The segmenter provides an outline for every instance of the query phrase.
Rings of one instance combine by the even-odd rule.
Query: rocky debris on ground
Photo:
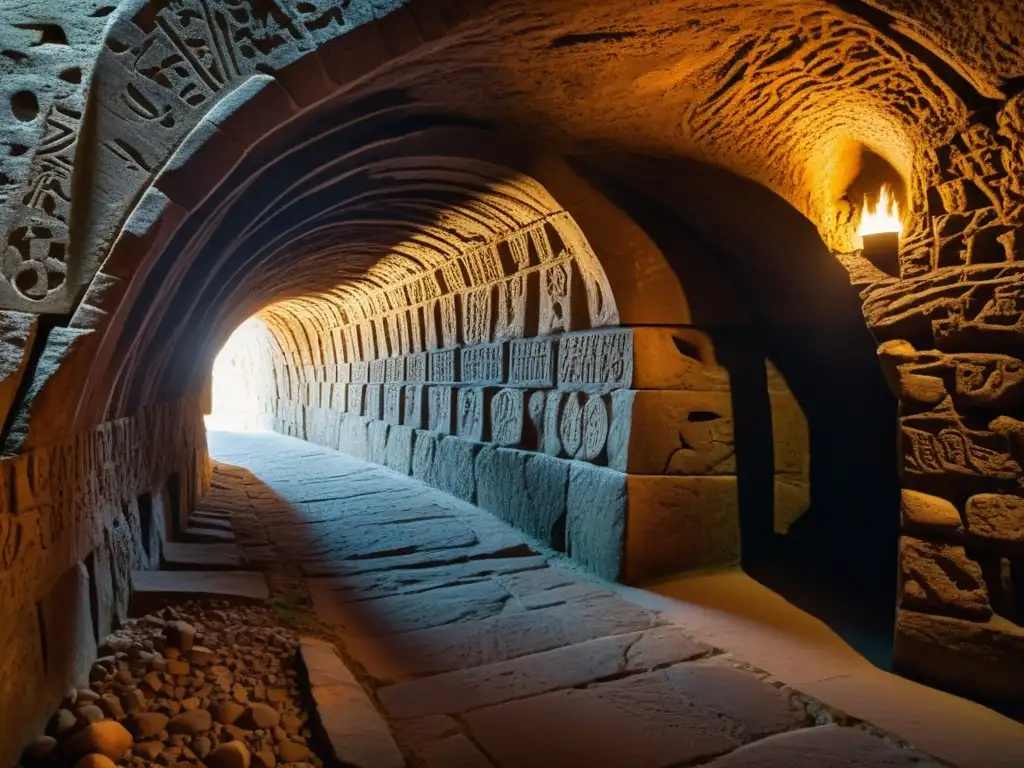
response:
[[[22,762],[25,768],[112,768],[116,766],[175,768],[272,768],[288,765],[298,768],[322,768],[322,761],[313,753],[309,717],[302,707],[297,662],[298,639],[293,632],[280,626],[266,609],[211,602],[172,607],[129,621],[100,645],[100,656],[91,668],[89,687],[72,690],[52,718],[46,732],[26,750]]]

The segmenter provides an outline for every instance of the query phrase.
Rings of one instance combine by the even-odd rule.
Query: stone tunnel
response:
[[[1024,7],[1012,0],[744,0],[739,2],[510,0],[19,0],[0,7],[0,485],[0,765],[275,767],[275,763],[440,766],[1019,766],[1024,749],[1024,99]],[[117,677],[158,655],[165,689],[192,691],[162,665],[178,660],[171,620],[194,615],[208,644],[244,610],[273,618],[285,584],[308,599],[328,646],[297,638],[296,709],[313,725],[282,740],[222,722],[223,696],[171,696]],[[332,646],[356,696],[340,718],[316,711],[318,660]],[[847,665],[800,677],[821,651],[759,625],[830,632]],[[249,608],[195,608],[204,593],[234,606],[227,572],[267,592]],[[72,746],[116,720],[129,740],[113,748]],[[503,675],[526,679],[518,693],[466,702]],[[212,712],[217,724],[188,733],[171,725],[189,711]],[[608,673],[600,654],[631,632],[625,662]],[[160,625],[165,634],[126,651],[113,640]],[[432,710],[415,702],[448,696],[466,706]],[[144,737],[141,709],[170,723]],[[544,611],[571,615],[555,641]],[[886,710],[885,699],[925,713],[917,720]],[[487,635],[505,638],[489,655],[478,648]],[[444,645],[412,645],[443,629]],[[361,756],[370,733],[386,745]]]

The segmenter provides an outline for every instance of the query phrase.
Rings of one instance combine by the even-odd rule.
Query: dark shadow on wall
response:
[[[881,668],[889,667],[896,591],[899,491],[896,432],[896,402],[882,376],[872,338],[844,268],[830,255],[812,224],[786,202],[762,186],[716,167],[684,159],[604,155],[599,158],[576,158],[576,169],[637,221],[671,261],[691,302],[694,323],[711,331],[722,364],[729,369],[732,380],[744,569],[752,576],[827,623],[851,645]],[[785,536],[773,533],[773,446],[764,359],[770,359],[782,373],[806,417],[810,434],[811,505]]]

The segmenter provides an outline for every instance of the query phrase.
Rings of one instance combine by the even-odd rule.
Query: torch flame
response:
[[[899,215],[899,208],[898,203],[889,185],[883,185],[881,189],[877,207],[870,208],[866,195],[864,201],[858,234],[862,236],[892,232],[901,233],[902,225]]]

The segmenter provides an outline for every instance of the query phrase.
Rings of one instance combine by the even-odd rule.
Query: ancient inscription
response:
[[[409,382],[420,383],[427,381],[427,352],[418,353],[407,355],[405,359],[405,365],[406,371],[405,380]]]
[[[539,390],[529,393],[527,404],[527,430],[528,434],[524,434],[524,446],[532,450],[544,450],[544,440],[545,436],[547,391]]]
[[[632,380],[633,366],[632,334],[629,329],[608,331],[598,331],[567,335],[561,338],[558,349],[558,383],[559,387],[604,391],[620,388],[628,388]]]
[[[601,396],[591,395],[587,399],[582,412],[582,441],[576,457],[591,462],[598,461],[605,449],[608,437],[609,427],[609,420],[608,407]]]
[[[459,305],[462,299],[461,295],[446,294],[437,299],[437,317],[440,343],[443,348],[455,347],[460,341],[460,318]]]
[[[482,344],[491,341],[492,312],[491,297],[492,292],[490,285],[486,285],[462,294],[461,301],[463,314],[461,342],[466,345]]]
[[[575,458],[580,453],[583,443],[583,416],[584,394],[579,392],[572,392],[567,394],[563,401],[559,423],[558,433],[560,438],[562,451],[570,458]]]
[[[371,360],[369,363],[369,369],[368,373],[369,377],[369,383],[382,384],[387,380],[386,373],[386,360]]]
[[[548,265],[541,269],[541,284],[538,323],[538,334],[545,335],[572,330],[574,326],[573,309],[573,292],[576,287],[578,274],[572,262],[565,261]]]
[[[538,339],[519,339],[509,342],[509,383],[516,386],[527,387],[553,387],[555,382],[555,357],[556,343],[555,339],[540,338]]]
[[[363,384],[369,382],[369,363],[364,360],[351,363],[351,382]]]
[[[494,324],[493,339],[497,341],[521,338],[535,331],[538,307],[539,272],[533,271],[529,273],[514,275],[502,281],[492,288],[494,308]]]
[[[452,388],[445,386],[430,386],[428,390],[428,430],[445,434],[453,434]]]
[[[429,352],[429,381],[437,383],[453,383],[459,380],[460,349],[449,349]]]
[[[406,373],[405,368],[406,358],[401,357],[388,358],[385,362],[385,381],[388,383],[398,383],[403,382],[406,378]]]
[[[490,442],[504,446],[517,446],[523,441],[525,410],[525,391],[520,389],[509,388],[501,390],[493,395],[490,405]]]
[[[402,423],[403,409],[403,388],[401,384],[385,384],[384,389],[383,420],[391,424],[398,425]]]
[[[458,389],[457,406],[457,435],[461,438],[478,442],[483,440],[485,427],[485,392],[483,388],[473,387],[463,387]]]
[[[460,379],[466,383],[489,384],[495,384],[502,383],[505,378],[505,365],[506,349],[503,343],[486,344],[470,347],[465,347],[460,350]]]
[[[425,387],[418,385],[409,385],[404,388],[404,402],[402,424],[417,429],[425,429],[426,425],[426,414],[424,393]]]

